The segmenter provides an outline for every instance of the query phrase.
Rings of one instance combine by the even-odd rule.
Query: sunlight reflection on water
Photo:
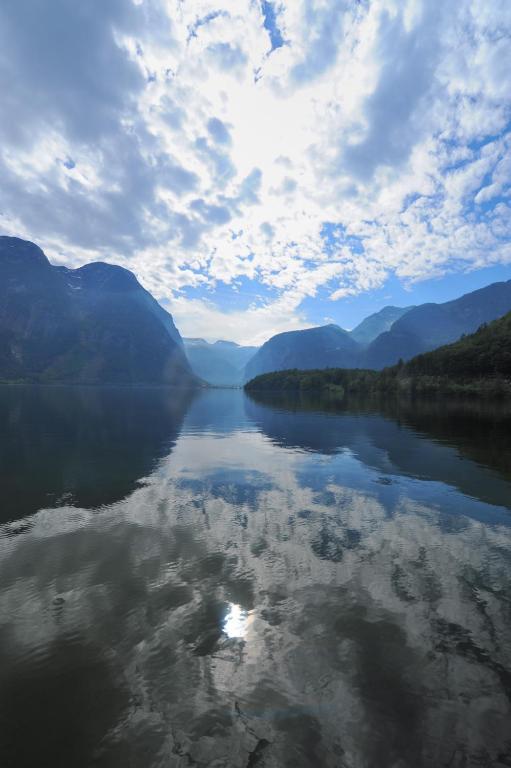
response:
[[[0,463],[5,467],[0,494],[0,766],[100,768],[200,765],[278,768],[373,768],[504,765],[509,753],[511,637],[507,595],[511,594],[511,409],[426,401],[337,406],[257,402],[236,391],[208,391],[181,405],[167,393],[52,389],[0,390]]]
[[[229,606],[229,611],[225,619],[223,630],[228,637],[234,639],[244,639],[246,638],[250,617],[249,613],[241,608],[241,606],[231,603]]]

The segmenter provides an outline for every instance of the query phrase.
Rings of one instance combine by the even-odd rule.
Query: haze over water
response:
[[[359,402],[340,405],[330,401],[252,400],[239,391],[208,391],[195,396],[161,390],[5,388],[0,390],[2,492],[0,513],[0,765],[8,767],[164,766],[386,768],[511,765],[511,411],[507,408],[440,402]]]

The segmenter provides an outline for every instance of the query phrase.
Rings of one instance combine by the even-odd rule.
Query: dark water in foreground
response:
[[[338,411],[328,403],[254,402],[240,392],[214,391],[193,398],[155,391],[4,389],[0,391],[0,760],[1,768],[165,767],[205,766],[243,768],[322,766],[346,768],[511,766],[511,411],[437,402],[408,405],[353,403]]]

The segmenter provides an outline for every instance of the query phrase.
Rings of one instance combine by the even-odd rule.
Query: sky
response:
[[[257,344],[278,332],[334,322],[350,330],[364,317],[388,304],[403,306],[429,301],[444,301],[494,281],[511,278],[511,0],[274,0],[1,0],[0,13],[0,232],[34,240],[54,263],[76,266],[99,259],[128,267],[173,315],[182,335]]]

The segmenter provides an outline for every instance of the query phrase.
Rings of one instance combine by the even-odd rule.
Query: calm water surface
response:
[[[340,408],[328,403],[251,400],[238,391],[210,391],[191,398],[177,392],[58,389],[1,389],[0,394],[0,761],[2,768],[162,767],[269,768],[312,766],[371,768],[511,766],[511,409],[441,403],[351,403]]]

